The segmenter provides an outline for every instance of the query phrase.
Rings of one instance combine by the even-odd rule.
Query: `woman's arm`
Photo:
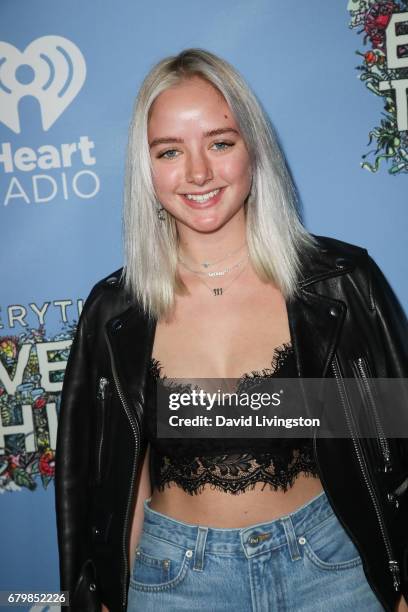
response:
[[[89,488],[91,456],[94,426],[92,419],[92,368],[92,356],[88,342],[89,332],[87,317],[93,293],[92,291],[83,308],[69,354],[62,389],[57,434],[55,464],[55,494],[60,576],[60,591],[68,591],[72,600],[85,564],[90,557],[90,552],[86,547],[88,526],[87,519],[90,492]],[[79,606],[78,602],[71,601],[70,609]],[[81,581],[85,585],[89,575],[85,581],[83,573]]]
[[[148,445],[144,458],[141,470],[139,473],[136,502],[131,532],[129,551],[129,561],[130,573],[132,572],[134,559],[134,553],[139,540],[143,525],[144,513],[143,505],[145,500],[151,496],[151,486],[149,466],[150,445]],[[101,612],[109,612],[109,610],[103,603]]]

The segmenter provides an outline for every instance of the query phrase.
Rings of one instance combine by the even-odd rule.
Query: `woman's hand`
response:
[[[109,612],[108,608],[103,604],[102,605],[101,612]]]
[[[408,606],[406,601],[404,597],[402,595],[397,605],[395,612],[408,612]]]

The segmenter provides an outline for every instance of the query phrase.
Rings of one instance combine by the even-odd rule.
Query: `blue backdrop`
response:
[[[54,504],[53,463],[59,399],[65,364],[81,305],[95,282],[122,265],[121,214],[126,137],[133,101],[144,75],[156,61],[189,46],[202,47],[223,56],[241,71],[272,118],[300,193],[305,224],[313,233],[331,236],[366,247],[379,264],[406,308],[408,304],[407,212],[408,132],[398,129],[394,95],[380,96],[377,81],[387,77],[387,51],[384,34],[391,15],[379,22],[378,3],[369,0],[342,2],[283,0],[180,0],[170,3],[162,0],[110,2],[2,0],[0,10],[0,205],[2,277],[0,303],[0,479],[2,573],[0,577],[0,590],[57,591],[59,584]],[[408,45],[397,48],[397,78],[407,77]],[[396,5],[408,21],[408,5],[402,0]],[[380,37],[373,35],[372,25],[377,25]]]

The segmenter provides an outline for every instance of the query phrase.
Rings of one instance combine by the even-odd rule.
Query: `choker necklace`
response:
[[[207,276],[211,278],[216,277],[223,276],[241,265],[249,256],[248,253],[246,256],[233,265],[219,271],[205,272],[198,270],[194,270],[181,261],[180,262],[184,267],[192,273],[198,275],[203,276]]]
[[[199,264],[205,268],[207,268],[217,264],[237,253],[244,247],[246,243],[242,245],[237,249],[229,253],[225,256],[219,259],[212,262],[210,262],[206,261]],[[186,265],[186,264],[179,256],[178,260],[184,265]]]

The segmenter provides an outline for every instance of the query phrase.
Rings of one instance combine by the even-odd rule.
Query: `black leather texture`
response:
[[[72,593],[72,610],[94,611],[98,609],[96,601],[103,602],[111,612],[126,611],[129,570],[127,557],[135,495],[146,441],[141,434],[144,416],[146,372],[151,356],[156,322],[146,317],[139,306],[132,303],[122,287],[121,268],[95,285],[84,305],[69,357],[63,386],[57,440],[55,485],[61,588]],[[364,249],[335,239],[316,236],[320,247],[318,255],[305,259],[297,298],[287,302],[291,335],[299,375],[308,378],[334,377],[354,378],[356,374],[353,364],[359,357],[364,358],[373,377],[408,378],[408,325],[406,317],[390,285],[377,265]],[[392,612],[402,592],[408,601],[408,489],[400,495],[397,504],[388,496],[408,478],[408,439],[387,439],[392,469],[385,471],[381,456],[373,450],[374,439],[359,439],[358,449],[352,439],[317,439],[314,444],[314,452],[323,485],[334,511],[361,554],[367,579],[386,610]],[[399,572],[389,570],[398,563]],[[106,386],[101,394],[101,379]]]

